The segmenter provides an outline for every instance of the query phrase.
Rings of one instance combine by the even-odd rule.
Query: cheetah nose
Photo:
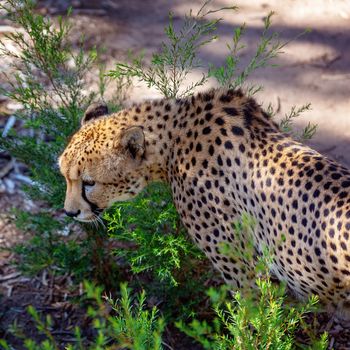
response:
[[[79,215],[81,211],[82,210],[75,211],[77,212],[68,211],[64,210],[65,214],[68,216],[73,218]]]

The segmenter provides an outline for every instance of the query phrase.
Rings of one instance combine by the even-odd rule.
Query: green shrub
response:
[[[232,349],[245,350],[269,349],[282,350],[296,349],[297,344],[295,334],[307,313],[316,311],[316,306],[318,301],[317,297],[311,297],[306,304],[293,306],[286,304],[285,290],[283,286],[274,285],[269,278],[265,277],[256,279],[257,290],[249,295],[245,294],[244,298],[240,292],[234,293],[233,298],[226,298],[222,304],[217,301],[223,298],[213,289],[208,292],[214,302],[214,310],[216,315],[211,323],[194,319],[188,326],[183,322],[176,322],[179,329],[193,338],[206,349],[215,350],[228,350]],[[319,339],[315,339],[312,345],[306,348],[318,350],[327,349],[328,344],[326,332]]]
[[[21,257],[19,267],[25,272],[34,274],[45,268],[58,273],[72,273],[78,282],[84,278],[97,277],[100,282],[108,284],[111,279],[103,277],[103,269],[114,275],[110,269],[100,265],[112,265],[109,254],[100,252],[106,248],[101,240],[99,231],[89,227],[87,240],[64,239],[57,231],[67,229],[68,220],[54,214],[54,210],[62,208],[65,194],[65,186],[64,179],[59,172],[57,162],[58,156],[63,150],[69,137],[79,126],[79,121],[85,108],[98,94],[84,92],[84,86],[87,73],[97,62],[97,50],[85,51],[82,41],[78,48],[74,48],[68,40],[72,27],[68,19],[58,18],[57,26],[49,19],[34,12],[35,0],[8,0],[1,5],[10,20],[16,25],[20,25],[24,30],[10,33],[5,36],[19,51],[9,49],[5,42],[0,42],[0,56],[12,57],[12,68],[16,73],[12,76],[4,74],[10,88],[0,90],[2,94],[21,104],[23,108],[14,115],[21,121],[21,131],[12,129],[6,137],[0,137],[0,150],[6,151],[29,167],[32,184],[24,187],[25,192],[34,200],[44,200],[46,204],[37,215],[16,210],[17,222],[21,229],[34,233],[33,239],[19,245],[15,250]],[[103,94],[106,80],[101,79],[99,91]],[[114,110],[119,106],[112,105]]]
[[[314,331],[302,321],[308,313],[317,311],[318,297],[312,295],[306,303],[298,303],[294,305],[286,303],[286,289],[284,284],[273,283],[269,277],[270,265],[274,256],[264,247],[262,253],[253,267],[255,274],[254,282],[257,287],[253,290],[249,289],[228,293],[229,287],[225,286],[218,290],[211,288],[208,292],[212,302],[215,316],[210,324],[205,320],[193,319],[190,324],[180,321],[176,323],[178,328],[201,344],[205,349],[216,350],[267,350],[288,350],[295,349],[298,344],[295,338],[295,334],[300,327],[308,328],[309,335],[312,336],[312,344],[304,349],[326,350],[328,345],[328,338],[327,333],[322,334],[320,338],[314,336]],[[242,221],[235,223],[236,234],[247,242],[252,241],[252,221],[245,216]],[[254,245],[247,245],[243,253],[248,260],[251,261],[254,253]]]
[[[115,301],[108,297],[102,296],[102,289],[91,284],[85,283],[86,298],[90,305],[87,310],[87,314],[91,319],[91,324],[94,331],[94,336],[89,340],[82,336],[82,330],[77,327],[74,330],[74,342],[65,346],[65,350],[106,350],[111,349],[150,350],[161,350],[163,347],[161,338],[165,325],[163,319],[159,317],[157,308],[153,307],[150,311],[145,308],[146,295],[142,291],[136,298],[132,298],[126,284],[120,284],[120,298]],[[13,327],[12,332],[16,337],[22,339],[24,348],[30,350],[57,350],[62,348],[55,338],[52,333],[52,321],[50,317],[43,318],[31,305],[27,310],[35,323],[38,333],[44,335],[44,340],[39,342],[31,338],[27,338],[21,329],[15,326]],[[0,339],[0,346],[6,350],[11,348],[6,341]]]
[[[190,240],[183,226],[181,226],[179,217],[173,204],[170,189],[166,186],[162,184],[153,184],[148,188],[132,202],[117,203],[113,208],[104,214],[104,218],[108,223],[108,229],[109,237],[117,239],[120,242],[125,242],[129,249],[119,249],[114,252],[119,257],[126,258],[130,265],[132,273],[139,273],[145,271],[150,271],[161,281],[175,285],[178,283],[175,278],[175,270],[179,270],[188,261],[192,259],[201,259],[205,255],[198,250]]]
[[[35,2],[30,0],[7,0],[3,6],[10,20],[22,27],[24,31],[8,33],[6,36],[21,52],[10,50],[2,41],[0,45],[0,56],[7,56],[13,59],[12,67],[16,73],[12,76],[5,76],[10,85],[10,89],[2,89],[1,93],[22,105],[23,109],[16,114],[17,118],[23,121],[23,128],[29,132],[23,133],[18,133],[13,129],[8,137],[0,137],[0,147],[30,167],[33,185],[26,187],[26,191],[30,194],[32,198],[46,200],[53,208],[61,208],[63,202],[65,190],[64,180],[58,171],[57,158],[64,147],[68,138],[78,127],[83,108],[88,104],[93,96],[85,96],[83,90],[83,80],[86,74],[92,66],[96,58],[96,51],[91,51],[86,55],[82,46],[75,52],[67,40],[71,29],[69,22],[61,17],[58,20],[58,29],[54,28],[53,23],[48,19],[33,12]]]

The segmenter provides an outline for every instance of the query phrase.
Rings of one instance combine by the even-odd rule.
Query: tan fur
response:
[[[60,168],[67,181],[65,208],[68,212],[80,212],[76,219],[84,221],[92,220],[95,216],[91,205],[104,209],[116,201],[128,199],[140,192],[149,182],[160,180],[169,183],[172,189],[174,202],[183,222],[192,238],[221,272],[228,283],[240,288],[247,283],[251,263],[243,258],[226,257],[219,248],[224,242],[244,252],[245,247],[235,234],[231,224],[245,213],[254,218],[256,225],[253,236],[257,254],[265,244],[274,254],[271,270],[299,296],[303,298],[313,293],[318,295],[330,308],[340,310],[344,314],[349,297],[350,269],[350,174],[348,170],[306,146],[296,142],[280,132],[278,128],[254,100],[243,95],[240,91],[212,90],[188,99],[147,102],[127,110],[88,122],[75,134],[60,158]],[[93,186],[83,185],[83,181],[95,181]]]

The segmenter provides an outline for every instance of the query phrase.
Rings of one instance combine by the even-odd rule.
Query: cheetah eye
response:
[[[95,185],[95,181],[91,180],[83,180],[83,187],[91,187]]]

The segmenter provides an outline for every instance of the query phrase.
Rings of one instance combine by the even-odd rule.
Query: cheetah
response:
[[[253,98],[244,95],[241,90],[227,89],[215,89],[182,99],[163,99],[143,103],[110,115],[104,106],[92,106],[85,112],[80,129],[74,134],[58,162],[67,185],[64,208],[67,215],[84,222],[94,221],[99,213],[116,201],[123,201],[135,197],[149,182],[162,181],[170,185],[177,210],[190,236],[221,273],[226,283],[236,288],[242,288],[247,281],[248,262],[226,256],[219,247],[224,243],[235,247],[240,243],[231,225],[245,213],[252,217],[255,222],[252,238],[257,251],[265,244],[273,254],[271,272],[287,285],[300,299],[315,294],[331,309],[345,315],[350,303],[350,173],[347,169],[286,135]]]

